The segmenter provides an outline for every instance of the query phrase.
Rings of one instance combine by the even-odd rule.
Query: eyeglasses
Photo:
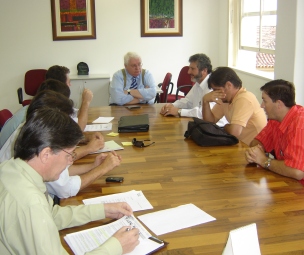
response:
[[[145,141],[151,141],[149,140],[137,141],[136,138],[133,138],[132,143],[133,145],[140,148],[145,147],[147,147],[153,144],[155,144],[155,142],[150,143],[152,144],[145,145],[144,142]]]
[[[129,66],[133,68],[135,69],[136,68],[141,68],[143,64],[141,63],[139,64],[134,64]]]
[[[62,149],[62,151],[63,151],[71,156],[73,162],[74,160],[75,162],[77,155],[77,154],[74,149],[72,152],[73,153],[70,153]]]

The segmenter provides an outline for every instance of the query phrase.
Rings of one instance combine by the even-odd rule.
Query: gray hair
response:
[[[129,63],[130,59],[140,59],[141,61],[141,58],[137,53],[133,52],[128,52],[124,57],[124,64],[127,65]]]
[[[211,73],[212,69],[211,61],[209,57],[207,55],[203,54],[194,54],[196,55],[192,55],[189,59],[190,64],[191,63],[193,62],[197,62],[197,66],[199,71],[203,71],[206,67],[207,68],[207,72],[208,74]]]

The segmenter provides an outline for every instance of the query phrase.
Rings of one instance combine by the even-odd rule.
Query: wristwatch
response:
[[[271,162],[271,160],[273,159],[269,158],[265,161],[264,166],[264,168],[267,169],[269,169]]]
[[[181,113],[182,109],[179,109],[178,112],[179,117],[181,117]]]
[[[132,90],[128,89],[127,88],[128,95],[131,95],[130,91]]]

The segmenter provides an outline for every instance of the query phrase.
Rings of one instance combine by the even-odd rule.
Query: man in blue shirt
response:
[[[110,87],[110,104],[122,105],[137,104],[142,103],[153,104],[156,94],[156,85],[154,79],[152,75],[148,70],[142,69],[142,61],[140,56],[136,53],[132,52],[128,52],[124,57],[124,64],[125,68],[117,71],[118,72],[114,73]]]

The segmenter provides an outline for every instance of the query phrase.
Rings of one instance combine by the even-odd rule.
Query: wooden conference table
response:
[[[121,106],[109,107],[91,108],[89,115],[90,122],[100,116],[108,117],[114,116],[112,132],[117,132],[117,123],[120,116],[149,113],[150,131],[143,133],[122,133],[115,137],[106,136],[107,132],[102,132],[107,140],[113,140],[120,144],[125,141],[149,139],[156,144],[145,148],[129,146],[118,152],[123,158],[122,164],[107,174],[107,176],[123,176],[125,181],[121,184],[106,184],[103,177],[82,191],[75,197],[61,200],[61,205],[75,205],[82,204],[83,199],[132,190],[142,190],[155,209],[133,213],[137,216],[185,204],[192,203],[217,219],[214,221],[163,235],[159,237],[170,244],[155,254],[210,254],[221,254],[227,241],[229,231],[256,222],[261,252],[263,255],[270,254],[301,254],[304,249],[304,189],[298,181],[283,177],[252,165],[247,165],[243,154],[247,146],[241,143],[233,146],[211,147],[201,147],[195,144],[192,140],[184,139],[183,135],[187,127],[189,118],[164,117],[158,113],[163,104],[156,104],[151,106],[142,105],[140,109],[130,110]],[[63,238],[66,234],[98,226],[112,221],[107,219],[60,231],[62,243],[69,253],[73,254]],[[76,162],[92,162],[94,157],[90,155]]]

